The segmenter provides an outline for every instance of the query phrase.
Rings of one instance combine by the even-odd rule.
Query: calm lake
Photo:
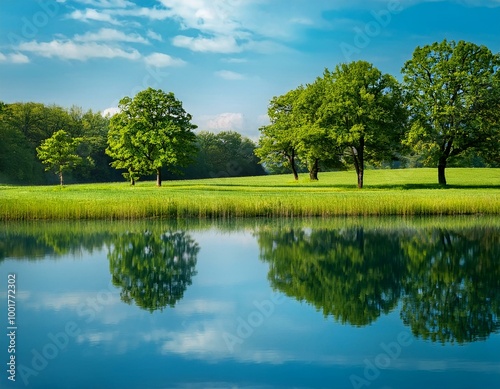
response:
[[[142,388],[389,388],[500,388],[500,218],[486,217],[456,218],[368,218],[288,220],[104,222],[0,224],[0,316],[4,335],[0,341],[0,359],[3,365],[0,388]],[[15,369],[7,364],[15,355]]]

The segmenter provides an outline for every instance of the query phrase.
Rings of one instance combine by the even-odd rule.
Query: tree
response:
[[[309,170],[310,180],[317,181],[320,166],[326,168],[344,168],[343,164],[340,158],[342,151],[339,146],[336,134],[319,120],[320,108],[327,97],[325,94],[325,84],[321,79],[317,79],[314,83],[308,84],[297,98],[294,107],[295,114],[300,124],[296,135],[297,139],[297,149],[300,159],[305,161]]]
[[[36,156],[29,142],[22,132],[16,128],[11,124],[9,119],[11,114],[11,110],[9,106],[1,102],[0,103],[0,180],[3,182],[30,182],[34,181],[35,177]]]
[[[292,170],[295,180],[298,180],[298,175],[296,163],[297,153],[297,131],[300,126],[299,119],[294,111],[294,106],[299,95],[303,92],[304,88],[301,86],[284,95],[272,98],[268,110],[268,115],[272,124],[260,128],[261,136],[259,140],[259,147],[255,150],[255,154],[260,158],[261,163],[268,164],[284,164]]]
[[[358,188],[363,188],[365,162],[376,163],[393,158],[401,139],[405,118],[399,84],[393,76],[384,74],[370,63],[363,61],[359,61],[346,64],[338,65],[332,73],[327,68],[321,82],[325,83],[323,104],[319,109],[318,122],[321,127],[330,128],[330,138],[335,138],[341,147],[348,150],[348,155],[354,164],[357,176]]]
[[[486,47],[463,41],[457,42],[444,40],[443,42],[416,48],[411,59],[403,66],[404,83],[408,93],[409,108],[411,115],[411,126],[404,140],[416,152],[424,155],[427,164],[437,164],[439,184],[446,185],[445,169],[450,158],[460,156],[471,150],[484,155],[490,152],[498,157],[498,144],[500,137],[499,122],[500,108],[500,55],[494,54]]]
[[[61,187],[63,184],[63,173],[72,168],[83,161],[83,158],[76,153],[77,146],[82,142],[83,138],[72,138],[65,130],[59,130],[51,137],[43,141],[40,146],[36,148],[38,157],[45,166],[46,164],[46,171],[53,170],[59,177]]]
[[[185,166],[192,161],[192,157],[196,150],[194,143],[196,139],[195,134],[191,131],[198,127],[191,123],[192,116],[184,110],[180,101],[176,99],[172,92],[166,93],[159,89],[149,88],[138,93],[134,98],[126,97],[121,100],[119,104],[120,112],[111,118],[108,136],[108,143],[107,154],[117,161],[113,162],[114,167],[127,169],[129,173],[135,176],[147,172],[156,172],[157,178],[157,186],[161,186],[162,181],[161,172],[162,167],[166,166],[172,171],[177,171],[178,167]]]

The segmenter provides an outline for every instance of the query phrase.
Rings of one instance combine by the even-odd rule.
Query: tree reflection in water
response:
[[[121,288],[121,299],[129,304],[133,301],[140,307],[150,311],[161,310],[167,306],[174,307],[177,301],[181,299],[186,289],[192,282],[192,278],[196,273],[195,269],[199,247],[197,243],[185,232],[166,232],[158,235],[148,230],[140,233],[125,233],[118,236],[112,244],[108,256],[111,275],[113,284]]]
[[[434,229],[416,232],[402,243],[407,260],[408,276],[403,280],[405,292],[401,313],[404,323],[410,326],[414,334],[433,341],[462,343],[485,339],[492,333],[500,330],[500,235],[497,229],[473,229],[462,231],[455,231],[443,229]]]
[[[257,233],[260,250],[260,258],[270,264],[268,277],[272,287],[300,301],[305,301],[322,311],[325,316],[332,316],[340,322],[360,326],[371,324],[382,314],[386,314],[397,306],[401,299],[401,318],[406,325],[410,326],[414,335],[433,341],[465,343],[483,339],[500,329],[500,234],[498,228],[443,229],[433,228],[397,230],[369,229],[357,226],[343,229],[306,229],[302,228],[262,229]]]

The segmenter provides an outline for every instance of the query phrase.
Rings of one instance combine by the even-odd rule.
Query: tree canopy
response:
[[[197,126],[191,123],[192,116],[184,110],[180,101],[176,99],[172,92],[167,93],[158,89],[149,88],[138,93],[134,98],[124,97],[119,104],[120,112],[111,118],[110,129],[108,135],[108,147],[106,151],[114,160],[113,167],[127,169],[132,179],[147,173],[156,172],[157,178],[157,185],[161,186],[162,181],[161,170],[165,165],[169,170],[178,171],[179,167],[185,166],[191,161],[196,151],[194,130]]]
[[[382,72],[367,62],[358,61],[337,66],[334,71],[326,69],[323,76],[318,78],[314,83],[302,86],[283,95],[272,99],[269,109],[270,125],[261,128],[260,147],[255,151],[263,162],[274,163],[285,157],[297,180],[296,159],[303,161],[307,166],[312,180],[317,180],[319,168],[343,168],[346,163],[352,163],[356,169],[358,186],[362,188],[366,160],[377,163],[394,158],[402,136],[405,120],[400,87],[395,78]]]
[[[295,180],[298,180],[298,175],[296,163],[298,142],[297,139],[297,133],[300,128],[299,118],[295,108],[295,104],[299,95],[303,92],[304,88],[300,87],[281,96],[275,97],[271,100],[268,109],[268,116],[271,122],[269,125],[260,128],[261,136],[259,140],[259,147],[255,150],[255,154],[260,158],[261,163],[273,165],[284,166],[292,170]]]
[[[72,138],[65,130],[59,130],[53,134],[53,136],[43,141],[39,147],[37,147],[37,154],[42,163],[46,166],[46,170],[53,170],[58,175],[61,187],[63,184],[63,173],[81,163],[82,163],[83,159],[76,151],[83,139],[84,138]]]
[[[498,158],[498,142],[500,135],[500,54],[494,54],[486,47],[463,41],[456,42],[444,40],[443,42],[416,48],[411,59],[403,66],[404,85],[408,95],[408,107],[411,119],[411,126],[405,137],[405,143],[413,148],[415,152],[422,155],[428,164],[437,164],[439,184],[446,185],[445,169],[450,158],[456,157],[472,151],[483,156],[487,159]]]

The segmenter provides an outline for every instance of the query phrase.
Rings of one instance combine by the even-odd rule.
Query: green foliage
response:
[[[0,147],[0,181],[28,184],[48,182],[42,165],[36,157],[36,147],[40,146],[41,142],[50,137],[59,130],[63,129],[72,137],[83,138],[78,148],[78,154],[89,156],[96,163],[89,163],[90,159],[85,159],[82,163],[74,167],[67,181],[94,181],[115,180],[115,170],[109,167],[110,161],[105,152],[109,119],[102,117],[100,113],[85,112],[80,108],[74,106],[68,109],[53,105],[49,106],[37,103],[24,103],[2,104],[0,115],[0,133],[2,140]]]
[[[362,189],[364,176],[365,162],[375,164],[392,159],[398,148],[405,120],[401,97],[401,92],[398,84],[394,77],[383,73],[371,64],[363,61],[338,65],[334,71],[325,70],[324,77],[316,82],[323,83],[324,98],[318,114],[318,123],[323,127],[329,129],[329,139],[336,141],[341,148],[348,150],[348,159],[353,162],[358,178],[358,187]]]
[[[201,178],[233,177],[240,176],[255,176],[265,174],[254,153],[255,145],[251,140],[234,131],[224,131],[217,134],[209,132],[203,131],[196,134],[196,141],[198,152],[196,162],[186,170],[186,174],[192,177]]]
[[[268,110],[268,115],[272,124],[260,128],[261,136],[259,140],[259,147],[255,150],[255,154],[260,158],[262,164],[274,166],[283,166],[292,170],[295,180],[298,180],[298,174],[296,165],[297,151],[297,132],[300,127],[300,119],[294,107],[298,97],[303,91],[304,87],[300,87],[282,96],[274,97],[271,101]]]
[[[394,77],[383,73],[367,62],[359,61],[337,66],[333,73],[326,69],[323,77],[304,87],[300,87],[272,100],[268,113],[272,124],[261,129],[260,147],[256,152],[262,162],[270,164],[282,163],[284,157],[298,179],[293,164],[298,158],[308,166],[311,180],[316,180],[320,167],[342,169],[348,161],[353,163],[358,177],[358,187],[362,188],[365,161],[374,164],[393,159],[398,151],[405,119],[400,88]],[[344,155],[344,150],[348,150],[348,154]]]
[[[76,153],[77,148],[83,139],[81,138],[72,138],[65,130],[59,130],[53,134],[53,136],[43,141],[40,146],[36,148],[38,157],[45,166],[46,164],[46,171],[53,170],[59,177],[61,187],[63,184],[63,173],[68,170],[79,164],[83,161],[82,157]]]
[[[479,154],[486,160],[498,160],[498,147],[500,119],[500,55],[494,54],[486,47],[463,41],[457,42],[444,40],[443,42],[416,48],[412,58],[403,66],[404,84],[408,94],[408,104],[412,119],[411,126],[406,135],[405,143],[413,148],[415,152],[424,156],[426,165],[438,165],[438,183],[446,185],[445,169],[450,158],[459,157],[472,150],[475,154]]]
[[[175,98],[174,94],[150,88],[140,92],[132,99],[128,97],[123,98],[119,104],[120,112],[111,118],[107,152],[114,160],[113,167],[127,169],[130,176],[136,176],[156,172],[157,176],[157,185],[161,187],[161,168],[166,165],[170,171],[179,171],[178,167],[186,166],[191,161],[196,149],[194,145],[196,135],[191,131],[197,127],[191,123],[192,116],[184,110],[180,101]]]
[[[16,128],[11,125],[8,120],[11,111],[9,106],[0,102],[0,180],[4,182],[12,181],[13,182],[30,182],[34,181],[35,177],[36,162],[34,153],[26,137]]]

